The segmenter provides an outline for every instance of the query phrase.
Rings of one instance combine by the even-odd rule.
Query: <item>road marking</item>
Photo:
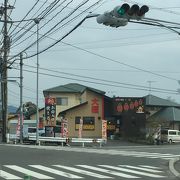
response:
[[[47,179],[55,179],[53,177],[47,176],[40,173],[38,173],[34,171],[29,170],[25,168],[20,167],[15,165],[3,165],[6,167],[22,173],[25,174],[29,175],[38,179],[44,179],[42,180]]]
[[[154,169],[150,169],[145,167],[141,167],[126,165],[119,165],[119,166],[133,169],[147,171],[147,172],[158,173],[162,173],[163,171],[158,170]]]
[[[105,169],[97,167],[86,165],[75,165],[83,168],[84,168],[93,170],[98,171],[105,173],[112,174],[110,175],[118,176],[126,178],[138,178],[140,177],[130,175],[123,173],[122,173],[115,171]]]
[[[57,165],[53,165],[53,166],[62,168],[68,170],[72,171],[86,175],[91,176],[98,178],[104,179],[107,178],[105,179],[109,178],[113,178],[108,176],[102,175],[95,173],[80,169],[67,166]]]
[[[126,156],[139,157],[152,158],[150,159],[157,158],[163,159],[165,160],[169,160],[175,157],[180,157],[180,155],[168,154],[153,153],[149,152],[130,151],[129,150],[125,151],[121,151],[113,149],[88,149],[84,148],[82,152],[82,148],[78,148],[72,147],[74,148],[63,147],[57,146],[59,147],[49,146],[40,146],[22,145],[15,145],[17,146],[22,147],[26,147],[34,149],[40,149],[44,150],[44,149],[48,150],[52,150],[74,152],[94,153],[99,154],[117,155]],[[6,146],[14,146],[14,145],[6,144]],[[137,147],[135,146],[134,146],[132,147]],[[146,147],[148,147],[147,145]]]
[[[74,179],[80,179],[84,177],[77,176],[70,173],[68,173],[61,171],[51,168],[46,167],[41,165],[28,165],[34,168],[42,170],[48,172],[58,175],[69,178]]]
[[[82,179],[82,178],[86,179],[86,177],[85,176],[90,176],[95,178],[96,179],[113,179],[116,177],[115,176],[132,179],[141,178],[143,178],[143,176],[154,178],[163,178],[167,176],[160,175],[165,172],[161,171],[161,168],[152,166],[144,165],[139,165],[135,166],[129,165],[119,165],[115,166],[107,165],[98,165],[94,166],[86,165],[73,165],[77,167],[70,166],[58,165],[50,165],[54,167],[53,168],[44,166],[42,165],[27,165],[30,167],[35,169],[36,171],[28,170],[27,168],[23,168],[19,166],[13,165],[2,165],[5,167],[14,170],[12,171],[17,171],[23,174],[27,174],[38,179],[44,179],[42,180],[49,179],[55,179],[54,177],[43,175],[45,174],[38,173],[37,170],[41,170],[41,172],[45,171],[43,172],[54,174],[71,179]],[[24,178],[22,178],[14,175],[7,172],[3,170],[0,170],[0,177],[4,179],[15,180],[19,180]],[[83,177],[70,173],[67,172],[71,172],[69,171],[81,174],[86,175]],[[56,168],[60,168],[66,170],[64,171],[63,171]],[[96,173],[97,171],[102,173]],[[109,174],[113,176],[105,175]],[[91,170],[93,171],[95,172],[91,172]],[[158,173],[162,173],[160,174],[156,174]],[[78,167],[80,168],[75,168]]]
[[[12,174],[6,172],[2,170],[0,170],[0,177],[1,177],[8,180],[9,179],[10,180],[12,180],[23,179],[19,177]]]
[[[152,166],[146,165],[139,165],[139,166],[148,168],[153,169],[162,169],[159,167]]]
[[[99,166],[111,169],[116,170],[117,170],[121,171],[135,174],[140,175],[151,177],[160,178],[166,177],[161,175],[152,174],[145,172],[143,172],[132,170],[119,167],[107,165],[97,165]]]

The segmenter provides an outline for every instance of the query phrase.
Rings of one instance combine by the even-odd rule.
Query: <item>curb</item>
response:
[[[169,162],[169,168],[172,173],[177,177],[180,178],[180,173],[179,172],[175,170],[174,165],[177,161],[180,161],[180,157],[178,157],[171,159]]]

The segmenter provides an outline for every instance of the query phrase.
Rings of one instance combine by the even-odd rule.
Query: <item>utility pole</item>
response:
[[[2,50],[3,55],[2,58],[1,76],[1,84],[2,108],[2,142],[7,142],[6,138],[7,130],[7,116],[8,118],[7,113],[8,115],[7,108],[7,102],[8,98],[7,93],[7,63],[8,55],[10,47],[10,39],[8,35],[8,17],[7,13],[8,9],[13,9],[13,7],[9,5],[8,7],[8,0],[4,0],[4,7],[1,7],[2,11],[3,11],[2,13],[4,16],[3,37],[4,35]]]
[[[2,97],[2,141],[5,142],[6,142],[7,126],[7,63],[8,47],[9,47],[8,43],[9,43],[8,41],[9,37],[8,39],[7,23],[8,19],[7,15],[7,11],[8,7],[7,6],[7,1],[9,0],[4,0],[4,9],[3,7],[4,13],[3,11],[4,19],[4,30],[3,34],[4,38],[3,43],[3,56],[1,76],[2,76],[1,87],[2,93],[1,91]]]
[[[39,89],[39,27],[40,19],[36,18],[37,19],[34,19],[35,24],[36,22],[37,28],[37,83],[36,81],[37,85],[36,98],[36,144],[39,144],[39,97],[38,93]]]
[[[151,95],[151,88],[152,88],[151,84],[157,81],[149,81],[151,80],[147,81],[149,84],[149,95]]]
[[[23,94],[23,60],[22,53],[20,53],[20,86],[19,84],[20,88],[20,142],[22,145],[23,141],[23,104],[22,100]]]

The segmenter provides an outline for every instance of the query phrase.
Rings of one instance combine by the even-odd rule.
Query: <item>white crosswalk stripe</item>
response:
[[[68,173],[62,171],[56,170],[52,168],[50,168],[40,165],[28,165],[30,166],[34,168],[35,168],[48,172],[58,175],[65,177],[67,177],[73,179],[80,179],[83,177],[78,176]]]
[[[95,179],[114,179],[118,178],[129,179],[134,179],[146,177],[155,178],[162,178],[162,179],[166,177],[164,172],[158,167],[145,165],[134,166],[130,165],[119,165],[115,166],[109,165],[94,165],[96,166],[82,164],[84,165],[65,166],[56,164],[58,165],[50,165],[50,167],[47,167],[43,165],[29,165],[25,166],[30,168],[25,168],[20,166],[14,165],[2,165],[3,169],[0,170],[0,179],[15,180],[23,179],[24,175],[26,174],[36,179],[56,179],[58,175],[59,178],[57,179],[61,179],[61,177],[64,177],[68,179],[85,179],[90,176],[94,178]],[[13,172],[17,174],[13,175]],[[41,173],[37,172],[40,171]],[[49,174],[47,175],[44,174]]]
[[[54,165],[54,166],[68,170],[83,174],[94,177],[104,179],[109,178],[113,178],[108,176],[102,175],[95,173],[80,169],[67,166],[58,165]]]
[[[19,177],[9,173],[2,170],[0,170],[0,177],[4,178],[5,179],[10,179],[8,180],[12,179],[11,180],[23,179]]]
[[[77,166],[92,170],[98,171],[101,172],[106,173],[117,176],[125,178],[138,178],[140,177],[130,175],[128,174],[123,173],[115,171],[111,170],[113,171],[106,169],[97,167],[86,165],[77,165]]]
[[[27,174],[38,179],[44,179],[42,180],[47,179],[55,179],[53,177],[47,176],[40,173],[38,173],[34,171],[29,170],[25,168],[20,167],[15,165],[5,165],[5,167],[6,167],[19,172],[24,172],[22,173]]]
[[[165,177],[163,176],[150,173],[137,171],[129,169],[127,169],[119,167],[106,165],[99,165],[99,166],[112,169],[115,170],[123,171],[124,172],[132,173],[138,175],[142,175],[150,177],[161,178]]]

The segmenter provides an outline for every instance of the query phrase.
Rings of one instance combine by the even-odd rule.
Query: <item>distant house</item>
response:
[[[152,95],[149,95],[145,97],[146,101],[146,110],[147,118],[146,116],[147,122],[147,127],[152,125],[153,124],[155,125],[153,126],[161,125],[159,126],[165,127],[171,129],[175,129],[180,130],[180,104],[175,103],[168,100],[163,99]]]

